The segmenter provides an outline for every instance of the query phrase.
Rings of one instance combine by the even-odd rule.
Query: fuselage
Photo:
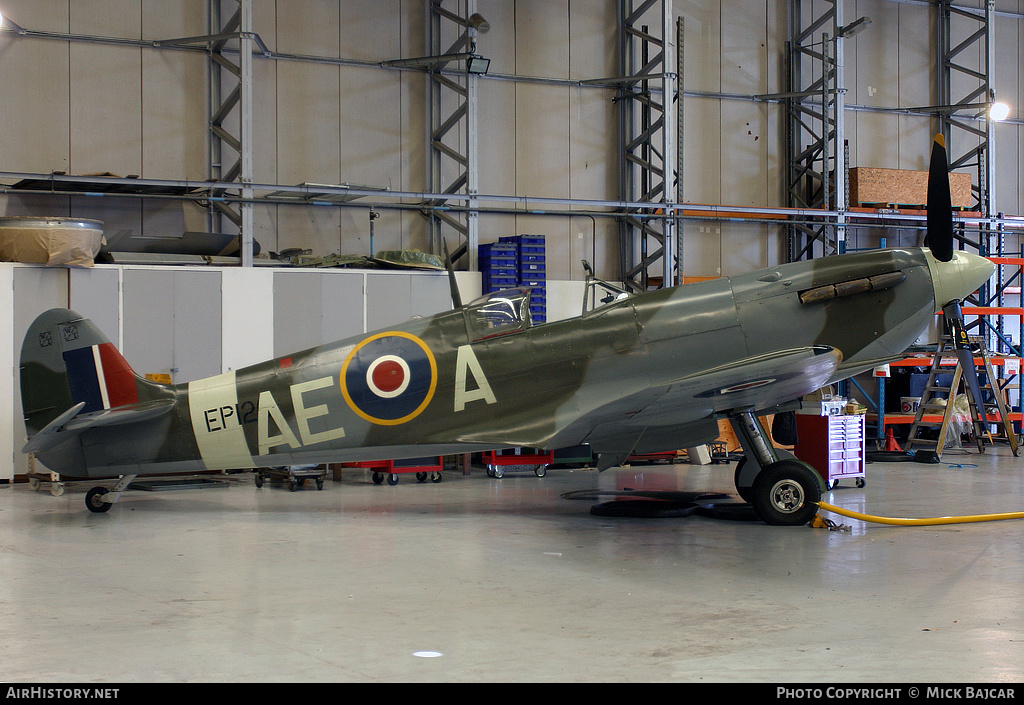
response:
[[[516,446],[556,449],[589,441],[599,447],[606,429],[626,424],[659,394],[666,406],[654,421],[676,448],[704,442],[722,408],[710,408],[698,395],[670,397],[673,381],[734,361],[783,350],[824,346],[837,350],[843,361],[833,378],[848,377],[905,351],[949,299],[966,297],[988,278],[992,266],[984,259],[960,254],[954,263],[939,263],[922,249],[888,249],[787,264],[754,272],[621,298],[579,317],[535,326],[530,324],[525,290],[492,294],[464,307],[164,390],[176,401],[170,413],[127,425],[93,428],[82,433],[81,442],[89,476],[243,468],[410,457]],[[792,388],[784,398],[771,399],[764,407],[792,400]]]

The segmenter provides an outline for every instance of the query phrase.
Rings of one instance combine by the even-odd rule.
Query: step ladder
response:
[[[950,426],[954,408],[953,402],[961,388],[967,397],[973,437],[979,451],[984,453],[984,442],[986,438],[991,445],[995,442],[988,428],[989,422],[1003,425],[1014,456],[1018,455],[1019,449],[1015,433],[1000,389],[994,387],[996,376],[982,338],[969,338],[973,348],[978,347],[981,364],[976,367],[976,372],[985,374],[988,383],[981,386],[982,397],[987,392],[991,393],[992,401],[975,399],[965,377],[963,368],[956,356],[956,351],[952,338],[947,336],[941,338],[931,365],[926,384],[904,448],[908,452],[923,448],[933,449],[937,458],[941,457]],[[949,374],[950,360],[956,360],[952,381],[949,387],[936,384],[939,374]],[[938,428],[938,437],[933,439],[919,437],[921,430]],[[923,419],[927,415],[936,416],[941,411],[942,421],[931,421]],[[945,393],[946,399],[941,399],[939,393]]]

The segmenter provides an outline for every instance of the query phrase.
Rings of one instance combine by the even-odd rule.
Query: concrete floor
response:
[[[547,476],[446,472],[443,482],[419,484],[408,474],[395,486],[372,484],[362,470],[348,471],[340,481],[290,492],[280,484],[256,488],[251,475],[230,475],[228,488],[130,493],[107,514],[90,514],[82,501],[91,483],[71,484],[59,498],[21,483],[0,488],[0,677],[6,681],[58,682],[627,681],[818,683],[881,682],[1022,682],[1024,672],[1024,520],[928,527],[884,526],[826,515],[851,527],[849,532],[702,517],[618,518],[592,515],[593,489],[644,488],[731,492],[734,465],[633,467],[607,471],[550,469]],[[1004,447],[967,455],[946,454],[940,465],[874,463],[868,466],[866,487],[842,486],[824,498],[836,505],[877,515],[924,517],[1024,510],[1024,464]]]

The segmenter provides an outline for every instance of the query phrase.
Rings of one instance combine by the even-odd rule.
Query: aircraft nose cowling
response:
[[[962,300],[974,292],[991,277],[995,269],[995,265],[984,257],[956,250],[950,262],[943,262],[936,259],[930,253],[926,252],[933,285],[936,312],[941,312],[944,306],[951,301]]]

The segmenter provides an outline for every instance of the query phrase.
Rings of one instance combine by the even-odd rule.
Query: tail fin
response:
[[[134,372],[115,347],[91,321],[70,310],[52,309],[38,316],[29,328],[22,346],[20,363],[22,401],[26,427],[30,438],[75,406],[83,404],[77,413],[86,414],[167,397],[167,391],[163,386],[140,377]]]

